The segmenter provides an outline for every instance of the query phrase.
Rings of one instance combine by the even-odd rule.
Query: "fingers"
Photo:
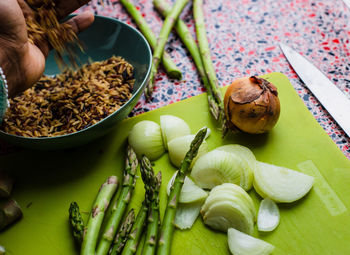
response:
[[[58,16],[59,19],[65,18],[65,17],[81,7],[91,1],[92,0],[55,0],[56,4],[56,9]]]
[[[93,23],[94,19],[94,15],[90,12],[86,11],[88,12],[84,12],[72,18],[65,23],[67,23],[71,25],[74,32],[77,34],[83,31],[87,28]]]

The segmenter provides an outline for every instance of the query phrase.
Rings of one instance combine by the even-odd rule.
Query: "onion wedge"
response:
[[[258,166],[254,172],[254,187],[257,193],[264,198],[268,197],[276,202],[287,203],[293,202],[301,198],[307,194],[312,187],[314,181],[313,177],[299,172],[294,170],[274,165],[261,162],[258,162]]]
[[[185,204],[183,203],[179,203],[176,211],[175,222],[175,226],[180,229],[190,229],[198,217],[201,208],[203,203],[203,201],[198,201],[194,203]]]
[[[228,229],[228,245],[230,250],[232,254],[237,255],[267,255],[272,253],[275,247],[272,245],[262,240],[258,239],[246,234],[239,231],[233,228],[229,228],[231,229]]]
[[[266,198],[261,201],[259,209],[257,218],[257,222],[258,230],[267,232],[268,231],[273,231],[278,225],[280,220],[280,216],[278,207],[275,202],[268,198]]]
[[[190,128],[186,122],[182,119],[176,116],[172,115],[161,115],[160,118],[160,125],[162,133],[163,140],[165,148],[167,149],[167,145],[172,139],[183,136],[192,134]]]
[[[143,155],[147,156],[151,160],[155,160],[159,158],[165,151],[163,143],[161,131],[160,126],[156,123],[152,121],[147,120],[143,120],[135,124],[131,130],[128,137],[128,141],[130,145],[134,150],[139,159]]]
[[[202,188],[212,189],[214,187],[223,183],[232,183],[240,185],[243,189],[248,190],[252,187],[253,177],[253,171],[247,171],[249,168],[246,161],[240,157],[233,153],[215,149],[209,152],[202,156],[194,163],[191,175],[196,184]]]
[[[241,204],[230,201],[221,201],[212,205],[205,211],[201,210],[202,215],[204,223],[214,229],[219,230],[225,232],[230,228],[235,228],[239,230],[248,234],[252,234],[254,229],[254,221],[252,216],[248,209]]]
[[[207,192],[202,189],[195,184],[191,179],[186,176],[185,179],[184,183],[182,187],[179,199],[179,203],[191,203],[200,201],[204,202],[205,198],[208,196]],[[177,170],[168,183],[167,188],[167,195],[171,194],[170,193],[171,186],[173,185],[176,175],[178,171]]]
[[[196,135],[185,135],[187,136],[178,137],[173,139],[169,142],[168,143],[168,147],[169,157],[171,162],[174,166],[179,168],[181,165],[181,163],[190,147],[190,145],[195,136]],[[208,146],[206,141],[203,141],[203,142],[199,148],[199,150],[197,156],[193,159],[192,164],[193,165],[196,160],[202,155],[208,152]]]

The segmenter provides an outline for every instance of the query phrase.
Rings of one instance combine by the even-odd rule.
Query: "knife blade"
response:
[[[343,1],[347,6],[350,10],[350,0],[343,0]]]
[[[350,138],[350,102],[349,98],[326,77],[323,73],[304,57],[294,50],[288,46],[280,42],[280,47],[288,61],[305,85],[313,94],[320,102],[339,125]]]

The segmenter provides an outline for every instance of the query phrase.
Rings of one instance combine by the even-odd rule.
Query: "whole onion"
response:
[[[276,87],[271,83],[265,79],[254,76],[236,79],[232,84],[230,84],[225,94],[224,102],[225,112],[228,128],[232,130],[238,130],[253,134],[257,134],[266,132],[270,130],[274,127],[278,120],[280,112],[280,104]]]

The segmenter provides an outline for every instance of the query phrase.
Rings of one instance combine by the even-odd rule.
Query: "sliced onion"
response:
[[[228,229],[228,245],[230,250],[232,254],[237,255],[267,255],[272,253],[275,247],[272,245],[262,240],[253,237],[244,233],[233,228],[229,228],[231,229]]]
[[[214,229],[219,230],[225,232],[230,228],[235,228],[239,230],[248,234],[252,234],[254,229],[254,220],[250,212],[246,207],[239,203],[235,203],[231,201],[219,201],[210,206],[206,211],[201,210],[201,215],[202,213],[204,223]]]
[[[213,188],[210,192],[210,197],[207,198],[205,202],[206,205],[211,205],[212,202],[219,201],[227,200],[236,201],[231,197],[235,197],[237,198],[239,203],[246,205],[246,206],[251,213],[252,217],[256,220],[256,211],[255,206],[253,201],[247,192],[239,186],[231,183],[224,183]]]
[[[171,115],[161,115],[160,118],[160,125],[162,133],[163,140],[165,148],[167,149],[167,145],[172,139],[183,136],[192,134],[190,128],[186,122],[182,119],[178,117]]]
[[[226,145],[215,148],[215,150],[219,150],[228,152],[233,153],[239,156],[246,161],[249,167],[249,171],[255,172],[254,171],[254,170],[256,167],[256,160],[255,156],[252,151],[248,148],[244,146],[237,144],[229,144],[227,145]]]
[[[159,158],[165,151],[163,144],[162,136],[160,126],[156,123],[152,121],[145,120],[139,122],[134,125],[129,134],[128,140],[130,145],[135,151],[135,152],[139,158],[143,155],[147,156],[151,160],[155,160]]]
[[[314,181],[313,177],[299,172],[294,170],[274,165],[261,162],[258,162],[258,166],[255,170],[254,175],[254,187],[258,194],[264,198],[268,197],[276,202],[293,202],[301,198],[307,194],[312,187]]]
[[[179,199],[180,204],[181,203],[191,203],[199,201],[203,201],[203,203],[205,199],[208,195],[207,192],[202,189],[195,184],[191,179],[186,176],[185,179],[184,183],[182,187]],[[167,193],[169,196],[171,187],[173,185],[176,175],[178,171],[177,170],[168,183],[167,188]]]
[[[247,167],[247,163],[240,157],[235,154],[215,149],[215,150],[209,152],[202,156],[194,163],[191,175],[194,180],[196,184],[202,188],[206,188],[210,189],[214,187],[223,183],[233,183],[239,185],[246,190],[248,190],[251,188],[253,180],[253,176],[252,172],[246,171]]]
[[[180,229],[190,229],[198,217],[199,213],[200,213],[200,209],[203,203],[203,201],[198,201],[200,202],[191,203],[187,204],[179,203],[176,211],[175,222],[175,226]]]
[[[280,216],[278,207],[275,202],[268,198],[266,198],[261,201],[258,213],[257,222],[258,230],[261,231],[273,231],[278,225],[280,220]]]
[[[196,135],[185,135],[187,136],[178,137],[173,139],[169,142],[168,143],[168,147],[169,157],[172,164],[176,167],[180,167],[181,163],[190,147],[190,145],[195,136]],[[197,156],[193,159],[192,164],[193,165],[196,160],[202,155],[208,152],[208,146],[206,140],[205,142],[204,140],[199,149]]]

